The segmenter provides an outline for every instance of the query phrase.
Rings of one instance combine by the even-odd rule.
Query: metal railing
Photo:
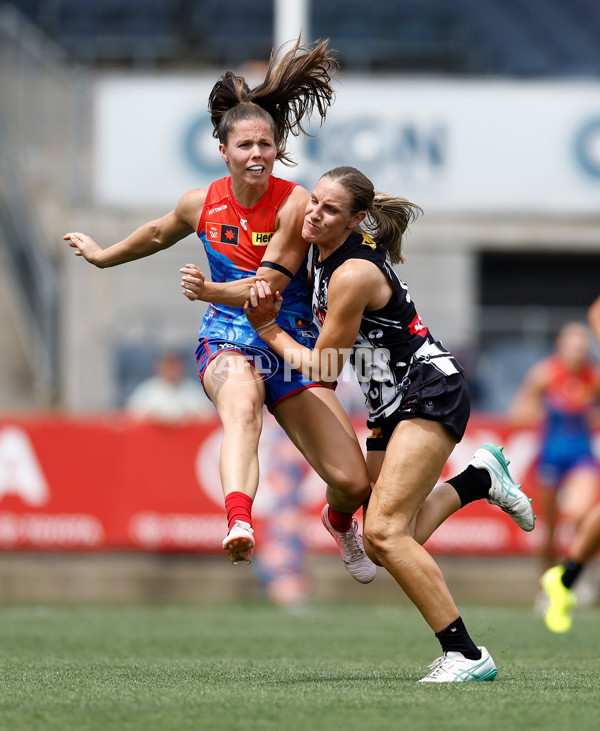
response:
[[[85,121],[85,72],[71,64],[65,54],[12,6],[2,5],[0,9],[0,245],[5,253],[18,315],[13,323],[24,352],[36,393],[36,402],[41,406],[51,406],[57,403],[59,387],[60,278],[57,257],[40,224],[40,207],[49,202],[56,206],[66,206],[87,200],[89,177],[86,173],[86,142],[89,126]]]
[[[0,123],[0,146],[2,150],[0,161],[0,245],[4,250],[13,282],[20,322],[14,322],[23,352],[30,354],[31,373],[36,389],[36,399],[43,405],[52,405],[57,399],[59,355],[58,347],[59,317],[59,277],[57,265],[48,249],[42,242],[43,238],[37,226],[19,168],[13,156],[4,124]]]

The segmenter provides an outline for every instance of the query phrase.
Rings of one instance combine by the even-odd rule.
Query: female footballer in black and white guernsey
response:
[[[358,333],[349,355],[350,361],[357,375],[370,414],[368,424],[373,431],[369,443],[371,449],[380,451],[382,444],[380,440],[389,441],[388,428],[405,415],[417,414],[420,408],[433,417],[433,402],[424,401],[422,390],[426,384],[439,382],[440,375],[451,376],[461,374],[462,368],[448,351],[434,341],[427,328],[421,321],[404,283],[398,278],[388,262],[385,250],[377,245],[364,231],[352,231],[343,245],[321,261],[319,247],[312,248],[313,302],[313,318],[318,325],[324,322],[328,307],[328,290],[331,279],[337,269],[350,259],[374,262],[386,277],[391,294],[383,307],[363,312]],[[452,412],[451,418],[458,418],[458,424],[445,423],[460,438],[469,415],[469,403],[461,401],[462,411]],[[447,388],[457,387],[462,390],[462,379],[458,377],[445,382]],[[410,397],[416,387],[420,392],[420,400]],[[418,370],[419,378],[414,378]]]
[[[314,351],[299,345],[276,324],[279,293],[273,294],[266,282],[257,281],[245,306],[247,317],[271,348],[315,381],[334,381],[349,353],[366,398],[372,435],[367,439],[367,463],[373,487],[364,525],[364,546],[373,561],[387,569],[424,616],[441,643],[443,656],[433,663],[423,682],[458,682],[468,680],[492,680],[498,670],[485,647],[476,647],[467,631],[437,564],[422,545],[436,528],[451,514],[474,499],[487,499],[509,513],[521,529],[532,530],[536,521],[528,498],[511,479],[502,450],[490,444],[481,445],[465,472],[434,488],[456,443],[462,438],[470,413],[469,392],[459,364],[422,323],[405,284],[398,279],[390,264],[402,261],[402,235],[421,209],[406,200],[375,193],[372,182],[355,168],[341,167],[324,174],[318,182],[306,207],[302,237],[313,245],[313,315],[321,329]]]

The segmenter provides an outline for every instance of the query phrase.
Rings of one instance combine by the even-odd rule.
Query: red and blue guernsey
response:
[[[558,487],[568,471],[579,466],[596,464],[592,446],[592,432],[590,419],[593,407],[597,404],[600,391],[600,372],[591,362],[585,364],[577,371],[572,371],[556,356],[550,356],[544,361],[547,383],[544,399],[546,414],[546,423],[544,428],[542,449],[539,461],[539,474],[543,485],[549,487]]]
[[[198,234],[204,245],[208,259],[213,282],[235,281],[255,275],[275,230],[275,222],[278,209],[297,184],[271,176],[268,189],[255,206],[245,209],[235,200],[231,188],[231,178],[227,177],[212,183],[208,191],[198,227]],[[312,348],[316,340],[316,330],[312,322],[312,316],[308,298],[307,270],[306,260],[283,292],[283,300],[278,322],[294,339],[302,344]],[[200,329],[200,339],[244,346],[266,346],[248,323],[243,308],[226,306],[210,303]]]

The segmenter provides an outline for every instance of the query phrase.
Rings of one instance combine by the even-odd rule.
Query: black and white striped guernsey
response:
[[[384,421],[402,407],[402,400],[414,371],[418,368],[419,378],[424,386],[446,376],[461,372],[462,368],[451,354],[431,334],[420,318],[406,286],[395,274],[383,250],[364,232],[354,230],[343,244],[323,261],[318,261],[319,249],[313,245],[311,264],[314,283],[312,304],[313,318],[319,329],[324,322],[327,312],[329,282],[336,269],[349,259],[364,259],[372,262],[385,274],[392,288],[392,296],[382,309],[363,312],[359,331],[350,355],[350,360],[362,389],[369,412],[368,426],[372,427]]]

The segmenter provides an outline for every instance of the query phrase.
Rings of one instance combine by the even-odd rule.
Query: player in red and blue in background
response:
[[[582,322],[569,322],[562,327],[555,341],[555,352],[533,366],[527,374],[509,409],[509,419],[518,426],[540,426],[542,430],[540,451],[536,464],[537,481],[539,486],[538,503],[541,507],[546,526],[546,532],[542,550],[543,571],[556,563],[555,533],[560,509],[574,531],[597,501],[599,466],[592,447],[592,422],[597,419],[600,394],[600,369],[590,356],[591,338],[586,324]]]
[[[201,299],[212,303],[203,319],[196,356],[205,391],[216,407],[223,426],[220,473],[228,519],[228,533],[222,544],[234,563],[251,558],[255,543],[251,511],[259,480],[258,445],[262,427],[262,408],[265,403],[312,467],[326,483],[329,514],[347,570],[363,584],[375,577],[375,566],[365,554],[354,514],[368,497],[370,485],[363,455],[351,424],[332,389],[311,381],[283,364],[247,323],[242,307],[248,296],[250,285],[258,274],[284,295],[280,316],[289,335],[309,346],[317,340],[307,297],[306,259],[309,245],[300,236],[308,192],[299,186],[271,176],[275,160],[291,162],[285,147],[288,135],[303,132],[303,120],[316,108],[322,123],[333,98],[330,73],[338,67],[325,42],[301,47],[300,40],[277,62],[277,53],[272,54],[263,82],[251,90],[243,77],[227,72],[214,86],[209,98],[209,111],[221,154],[230,175],[205,188],[189,190],[182,195],[173,211],[144,225],[115,245],[102,249],[91,237],[75,231],[64,236],[77,255],[103,269],[157,253],[196,231],[206,247],[213,281],[206,282],[202,273],[191,264],[182,269],[183,294],[191,300]]]
[[[572,609],[577,603],[577,597],[573,589],[584,568],[595,555],[600,547],[600,504],[596,504],[583,518],[573,541],[569,547],[566,557],[562,564],[549,568],[543,575],[540,582],[547,602],[544,613],[545,623],[549,630],[555,633],[567,632],[572,626]],[[588,320],[596,339],[600,344],[600,297],[598,297],[588,310]]]

